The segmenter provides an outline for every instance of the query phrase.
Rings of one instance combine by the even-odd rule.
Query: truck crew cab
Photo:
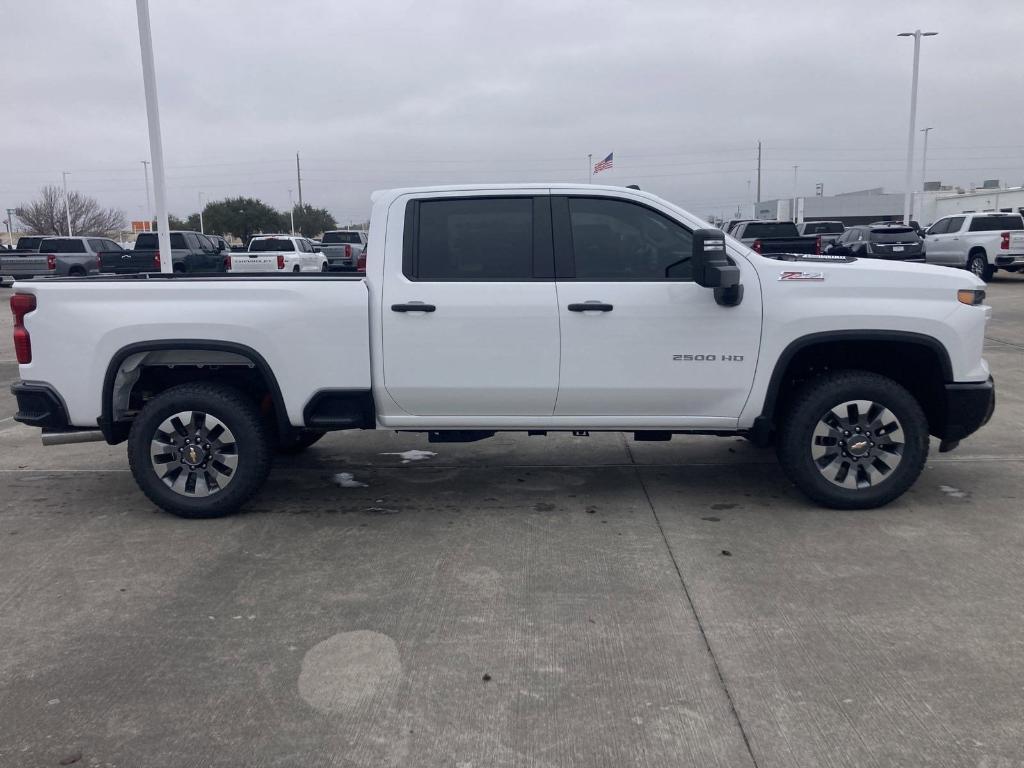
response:
[[[42,428],[44,441],[127,440],[130,465],[140,487],[155,504],[180,516],[209,517],[232,513],[254,494],[266,478],[275,446],[298,451],[329,430],[381,428],[428,433],[434,441],[478,440],[500,431],[627,431],[642,440],[665,440],[676,434],[743,435],[762,445],[775,444],[783,470],[808,497],[825,506],[848,509],[880,506],[900,496],[921,473],[933,434],[947,451],[986,422],[994,406],[994,389],[982,348],[988,317],[982,281],[966,271],[857,258],[758,254],[670,203],[638,190],[587,185],[523,184],[396,189],[374,193],[365,277],[325,274],[110,277],[16,283],[12,304],[21,381],[12,386],[19,403],[18,421]]]

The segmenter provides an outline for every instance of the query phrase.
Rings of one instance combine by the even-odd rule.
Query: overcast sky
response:
[[[295,151],[301,151],[304,201],[329,208],[342,223],[368,215],[370,191],[377,188],[455,182],[586,181],[588,152],[597,160],[614,150],[615,168],[594,178],[614,185],[635,183],[703,216],[731,213],[752,194],[757,140],[764,142],[763,198],[793,194],[793,165],[798,165],[797,194],[813,196],[816,182],[824,182],[826,194],[877,186],[903,191],[913,41],[895,34],[919,27],[941,33],[923,41],[918,126],[935,126],[929,139],[928,178],[966,186],[990,177],[1017,185],[1024,181],[1024,69],[1020,65],[1024,12],[1023,0],[743,1],[510,1],[150,0],[170,210],[183,216],[197,209],[199,193],[211,200],[244,193],[285,209],[295,181]],[[69,185],[141,219],[146,204],[142,160],[150,158],[135,8],[133,0],[5,0],[0,18],[0,103],[5,107],[0,146],[0,208],[14,207],[69,170]],[[918,135],[916,184],[921,181]]]

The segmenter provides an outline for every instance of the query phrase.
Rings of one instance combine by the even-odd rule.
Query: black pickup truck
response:
[[[171,231],[170,238],[173,271],[178,274],[224,272],[227,253],[223,251],[223,245],[216,244],[200,232]],[[100,271],[105,273],[128,274],[160,271],[160,262],[158,236],[156,232],[144,233],[137,235],[134,250],[111,254],[102,254],[100,261]]]
[[[736,225],[729,234],[758,253],[767,254],[822,254],[821,239],[818,235],[801,236],[795,223],[786,221],[759,220],[741,222]]]

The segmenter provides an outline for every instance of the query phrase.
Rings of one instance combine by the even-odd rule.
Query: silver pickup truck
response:
[[[327,257],[329,270],[334,271],[365,271],[365,259],[363,259],[367,242],[367,232],[360,230],[335,230],[325,232],[321,240],[320,251]]]
[[[996,212],[953,214],[938,220],[926,231],[924,244],[926,261],[931,264],[964,268],[986,281],[990,281],[998,268],[1017,273],[1024,268],[1024,218],[1018,213]]]
[[[38,252],[29,251],[15,252],[9,255],[0,255],[0,275],[11,275],[17,280],[23,280],[38,276],[83,276],[97,273],[100,254],[108,252],[122,252],[122,248],[116,243],[108,238],[95,236],[91,237],[58,237],[44,238],[39,245]]]

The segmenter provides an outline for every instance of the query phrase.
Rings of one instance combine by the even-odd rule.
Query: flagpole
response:
[[[592,184],[593,167],[592,160],[592,154],[588,153],[588,183]]]

